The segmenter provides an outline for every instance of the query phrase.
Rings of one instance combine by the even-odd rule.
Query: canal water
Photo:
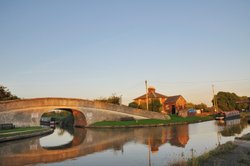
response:
[[[109,166],[115,165],[124,166],[145,166],[149,165],[154,166],[165,166],[173,164],[181,160],[186,160],[194,156],[198,156],[228,141],[233,141],[236,136],[242,136],[243,134],[250,133],[250,127],[246,121],[240,119],[225,122],[211,121],[186,125],[180,125],[161,127],[117,129],[92,129],[72,128],[66,129],[56,128],[54,132],[50,135],[3,143],[0,144],[0,165],[51,165],[58,166],[64,165]]]

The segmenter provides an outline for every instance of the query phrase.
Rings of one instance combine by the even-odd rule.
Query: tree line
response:
[[[247,107],[249,107],[247,103],[238,103],[238,101],[244,101],[248,100],[248,97],[246,96],[238,96],[237,94],[228,92],[224,92],[220,91],[221,92],[218,92],[212,100],[212,103],[214,103],[214,99],[218,100],[217,101],[217,107],[223,111],[240,110],[246,110],[250,109]]]

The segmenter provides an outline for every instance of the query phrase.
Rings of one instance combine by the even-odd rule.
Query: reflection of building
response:
[[[166,112],[170,114],[174,114],[178,113],[179,110],[184,109],[186,104],[186,100],[180,95],[174,96],[166,96],[162,94],[156,92],[155,89],[156,88],[150,87],[148,89],[148,102],[150,103],[154,100],[156,99],[159,100],[162,106],[161,109],[164,112]],[[145,106],[146,104],[146,94],[143,95],[134,99],[134,102],[141,106]]]
[[[173,136],[170,140],[169,143],[170,141],[171,145],[174,145],[180,147],[185,147],[185,146],[187,143],[189,139],[189,130],[188,125],[175,125],[177,126],[173,126],[172,130]]]
[[[150,147],[152,153],[155,153],[159,151],[159,147],[164,144],[167,143],[167,136],[169,135],[164,134],[166,131],[163,127],[161,131],[161,135],[160,138],[162,139],[159,139],[159,135],[152,135],[148,137],[148,141],[147,143]]]
[[[156,153],[158,152],[160,147],[168,142],[172,145],[180,147],[185,147],[189,139],[189,130],[188,125],[177,125],[175,126],[171,126],[159,128],[154,128],[154,130],[148,132],[146,136],[147,136],[147,138],[143,143],[148,145],[150,150],[152,153]]]
[[[153,153],[157,153],[159,151],[159,147],[164,144],[167,143],[169,135],[166,133],[171,133],[167,131],[171,129],[169,128],[158,128],[157,130],[156,128],[154,132],[147,133],[149,134],[147,139],[144,143],[148,145],[150,149],[151,152]]]

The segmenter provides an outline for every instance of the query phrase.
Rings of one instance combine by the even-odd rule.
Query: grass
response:
[[[37,126],[33,127],[20,127],[12,129],[2,130],[0,130],[0,134],[2,133],[15,132],[22,131],[33,130],[40,129],[43,127]]]
[[[224,144],[220,145],[216,148],[215,149],[205,153],[203,155],[196,157],[194,157],[187,161],[188,162],[184,165],[193,166],[197,166],[201,164],[203,162],[207,162],[205,161],[212,157],[220,155],[228,152],[232,150],[238,146],[232,143],[234,142],[228,141],[230,142],[228,142]]]
[[[42,127],[38,126],[36,127],[23,127],[11,129],[5,130],[0,130],[0,138],[5,137],[11,136],[15,136],[24,134],[28,134],[47,130],[47,128]]]
[[[250,141],[250,133],[246,134],[239,138],[237,136],[237,139],[243,140]]]
[[[250,165],[250,163],[249,159],[243,158],[239,160],[239,163],[247,165]]]
[[[250,116],[250,112],[241,112],[240,115],[242,118],[249,117]]]
[[[131,121],[105,121],[97,122],[91,125],[92,126],[96,126],[94,127],[101,126],[123,126],[140,125],[151,125],[164,124],[181,123],[193,123],[197,122],[210,120],[214,118],[212,116],[200,117],[196,116],[186,117],[187,118],[180,117],[176,115],[170,115],[171,119],[170,120],[166,120],[150,119],[135,120]]]

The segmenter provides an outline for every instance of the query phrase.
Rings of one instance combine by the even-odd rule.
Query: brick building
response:
[[[153,87],[149,87],[148,90],[148,103],[149,103],[153,100],[158,99],[162,105],[161,110],[164,113],[173,114],[177,114],[179,110],[184,109],[186,104],[186,100],[180,95],[174,96],[167,96],[156,92],[155,88]],[[143,95],[138,97],[134,99],[134,103],[135,102],[139,105],[145,105],[146,103],[146,94]]]
[[[168,113],[169,114],[175,114],[177,113],[178,115],[178,111],[181,110],[185,109],[186,101],[183,96],[179,95],[175,95],[177,96],[169,96],[165,102],[165,109]]]

